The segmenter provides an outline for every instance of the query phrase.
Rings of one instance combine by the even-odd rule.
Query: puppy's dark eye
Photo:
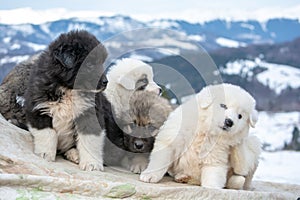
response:
[[[148,77],[142,77],[144,78],[140,79],[136,82],[136,90],[144,90],[147,86],[149,82],[147,78]]]
[[[242,119],[242,115],[240,113],[238,116],[238,119]]]
[[[226,109],[227,109],[227,106],[224,104],[220,104],[220,107]]]
[[[139,87],[138,86],[137,90],[145,90],[146,86],[147,85],[143,85]]]

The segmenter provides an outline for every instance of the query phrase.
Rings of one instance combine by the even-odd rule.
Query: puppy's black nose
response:
[[[228,127],[232,127],[234,124],[232,120],[228,118],[226,118],[224,124]]]
[[[140,140],[136,140],[134,143],[134,147],[138,150],[141,150],[144,146],[144,142]]]

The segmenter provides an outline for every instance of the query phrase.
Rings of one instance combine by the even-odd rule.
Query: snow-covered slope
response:
[[[259,116],[258,121],[255,128],[250,130],[250,133],[255,135],[260,138],[261,142],[263,143],[264,149],[270,151],[281,150],[284,146],[284,145],[290,143],[292,138],[292,134],[294,127],[298,127],[300,130],[300,112],[275,113],[267,112],[259,112]]]
[[[263,151],[261,155],[258,167],[254,177],[254,180],[260,180],[272,182],[276,182],[292,184],[296,184],[300,185],[299,167],[300,165],[300,152],[288,151],[267,152]]]
[[[300,69],[291,66],[285,65],[281,65],[273,63],[268,63],[258,58],[254,60],[237,60],[232,62],[228,62],[225,67],[221,68],[222,73],[229,75],[239,75],[243,78],[252,79],[254,75],[259,82],[273,90],[279,95],[281,92],[289,87],[292,88],[300,88]],[[257,69],[261,69],[258,71]]]

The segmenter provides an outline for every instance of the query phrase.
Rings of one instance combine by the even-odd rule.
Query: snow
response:
[[[28,46],[32,48],[36,51],[44,50],[47,46],[45,45],[37,44],[28,42],[26,43],[27,45]]]
[[[150,39],[144,42],[145,45],[154,46],[162,46],[160,47],[169,46],[175,46],[183,49],[194,50],[198,50],[198,46],[192,44],[188,42],[180,41],[166,35],[163,35],[161,39]]]
[[[112,48],[121,48],[122,46],[122,44],[118,42],[112,41],[107,42],[109,41],[105,41],[104,44],[106,47],[107,48],[111,47]]]
[[[51,32],[49,28],[50,24],[49,23],[45,23],[40,25],[41,31],[42,29],[45,33],[50,34]]]
[[[166,56],[180,55],[180,48],[157,48],[157,51],[160,53],[165,55]]]
[[[20,8],[8,10],[0,10],[1,21],[0,22],[4,24],[22,24],[27,23],[38,24],[42,24],[48,22],[63,19],[75,18],[73,17],[79,18],[106,16],[110,16],[114,15],[114,13],[103,11],[88,11],[84,10],[78,11],[73,11],[62,8],[56,8],[40,10],[35,10],[29,7],[24,7],[26,8]]]
[[[85,24],[77,23],[71,23],[70,25],[69,23],[68,30],[68,31],[75,30],[88,30],[88,28]]]
[[[205,36],[199,35],[189,35],[186,37],[190,40],[193,40],[198,42],[202,42],[205,41],[206,37],[205,39]]]
[[[14,44],[10,47],[10,50],[20,49],[21,47],[21,45],[16,43]]]
[[[248,29],[252,31],[255,29],[255,26],[251,25],[252,24],[243,23],[242,22],[241,27]]]
[[[216,39],[216,43],[223,47],[227,47],[234,48],[243,47],[247,45],[244,43],[233,40],[226,38],[220,37]]]
[[[5,43],[9,43],[11,41],[11,37],[6,37],[4,38],[3,39],[4,44]]]
[[[221,5],[216,7],[211,7],[205,4],[199,4],[201,12],[199,12],[199,7],[182,8],[180,12],[172,10],[172,12],[165,8],[165,11],[155,12],[155,14],[151,14],[140,11],[124,11],[121,13],[146,22],[157,20],[165,19],[184,20],[196,23],[202,23],[217,19],[221,19],[237,21],[256,19],[263,22],[273,18],[289,18],[300,19],[300,5],[290,7],[283,9],[279,6],[269,6],[253,10],[246,7],[241,7],[238,9],[220,9]],[[101,10],[101,5],[99,10],[68,10],[64,8],[55,8],[39,10],[35,10],[29,7],[6,10],[0,10],[0,17],[1,15],[0,23],[7,24],[23,24],[25,23],[40,24],[61,19],[78,18],[95,18],[101,16],[112,16],[117,13]],[[165,20],[162,25],[169,26],[165,21]]]
[[[87,22],[99,25],[101,26],[105,24],[105,22],[101,19],[98,17],[82,17],[80,18],[76,18],[75,21],[82,22]]]
[[[226,68],[222,68],[221,71],[226,74],[239,75],[244,78],[245,77],[253,77],[253,71],[257,66],[261,67],[266,70],[256,75],[257,80],[268,87],[276,92],[276,94],[280,94],[282,91],[288,87],[296,88],[300,88],[300,69],[290,66],[264,62],[260,58],[256,58],[254,61],[250,60],[238,60],[226,63]]]
[[[300,152],[290,151],[281,151],[277,152],[262,152],[262,153],[257,170],[254,175],[254,180],[277,182],[292,184],[296,184],[300,185],[299,167],[300,165]]]
[[[143,55],[133,53],[133,54],[130,55],[130,59],[131,58],[144,61],[146,62],[150,62],[153,61],[153,58]]]
[[[33,34],[35,31],[33,27],[31,26],[33,25],[27,24],[23,24],[21,25],[16,25],[10,26],[15,30],[20,31],[25,34],[28,35]]]
[[[252,77],[253,75],[252,70],[257,67],[257,64],[254,62],[250,60],[235,60],[237,61],[229,62],[226,64],[226,68],[221,68],[222,73],[224,73],[230,75],[239,75],[244,78],[247,77]]]
[[[268,86],[272,89],[278,94],[280,94],[282,90],[286,89],[287,87],[298,88],[300,87],[300,70],[296,68],[290,66],[284,65],[274,64],[262,62],[259,62],[259,65],[266,68],[267,70],[257,75],[257,79],[263,84]]]
[[[250,133],[255,134],[261,141],[265,146],[265,150],[271,151],[283,149],[285,143],[289,143],[292,138],[292,132],[295,126],[299,126],[297,127],[300,128],[300,112],[275,113],[261,112],[260,111],[258,121],[255,128],[250,130]]]
[[[165,20],[156,20],[151,22],[150,21],[150,26],[154,27],[165,28],[165,29],[175,27],[179,27],[179,24],[173,21]]]
[[[17,56],[11,57],[5,56],[4,58],[0,59],[0,65],[2,65],[8,63],[18,63],[28,59],[30,57],[27,55],[23,55],[25,56]]]

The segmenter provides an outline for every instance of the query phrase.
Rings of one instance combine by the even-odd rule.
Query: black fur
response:
[[[34,128],[41,129],[49,127],[52,128],[52,117],[45,115],[44,116],[40,110],[34,110],[35,107],[41,103],[52,101],[58,101],[62,96],[60,86],[69,89],[99,89],[106,86],[101,84],[102,81],[107,83],[105,76],[103,75],[99,85],[98,81],[100,77],[99,74],[103,73],[103,69],[102,65],[107,55],[105,48],[94,36],[85,31],[72,31],[65,34],[61,34],[56,40],[52,42],[46,50],[40,55],[39,59],[35,62],[30,75],[28,88],[25,94],[25,109],[27,121]],[[89,60],[85,60],[89,56]]]

